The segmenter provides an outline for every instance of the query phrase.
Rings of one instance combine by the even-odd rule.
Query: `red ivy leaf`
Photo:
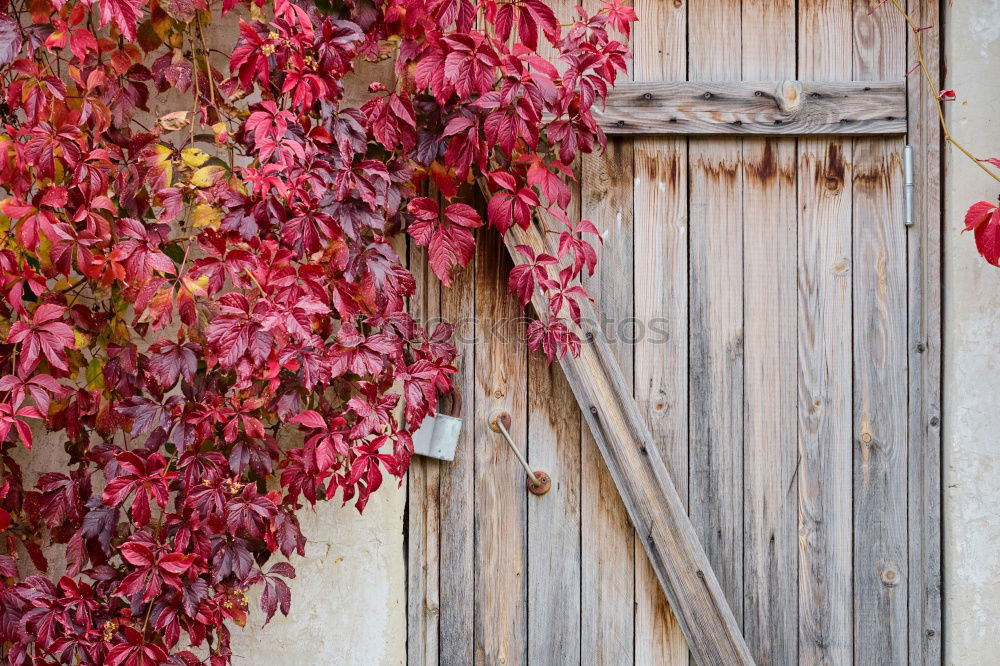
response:
[[[965,218],[965,231],[974,231],[977,249],[987,262],[995,266],[1000,266],[1000,210],[997,206],[984,201],[980,201],[969,208]]]
[[[113,22],[128,42],[136,39],[138,24],[143,15],[143,10],[146,3],[142,0],[100,0],[101,27]]]

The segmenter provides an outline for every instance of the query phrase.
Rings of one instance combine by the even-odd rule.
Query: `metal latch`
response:
[[[531,469],[524,455],[516,445],[510,433],[511,416],[507,411],[497,410],[490,415],[488,423],[492,430],[502,435],[527,475],[527,488],[532,494],[540,496],[545,494],[551,489],[552,479],[545,471]]]
[[[412,434],[413,445],[415,454],[453,462],[462,424],[460,416],[462,401],[457,389],[441,400],[447,401],[450,396],[450,408],[444,410],[439,409],[437,415],[425,417],[417,431]]]

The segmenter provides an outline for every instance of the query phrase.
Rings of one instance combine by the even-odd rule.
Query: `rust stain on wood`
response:
[[[682,164],[680,154],[675,152],[667,156],[662,156],[658,159],[648,159],[642,160],[642,176],[652,183],[658,183],[664,186],[669,186],[673,192],[680,188],[686,164]]]
[[[824,163],[818,168],[816,174],[817,182],[831,192],[840,193],[843,189],[846,169],[844,156],[840,145],[832,142],[828,147]]]
[[[702,154],[698,157],[695,163],[697,168],[701,170],[708,176],[716,180],[722,180],[724,179],[730,183],[736,183],[740,172],[740,167],[739,163],[724,159],[720,161],[712,158],[714,156]]]
[[[746,171],[758,185],[765,185],[780,177],[781,181],[791,184],[795,183],[797,175],[794,163],[790,164],[779,165],[775,149],[775,139],[766,139],[762,155],[759,160],[746,161]]]
[[[889,187],[894,178],[898,178],[902,165],[901,157],[898,151],[887,155],[880,155],[865,162],[864,167],[856,169],[853,176],[855,186],[862,189],[875,190],[883,190]]]

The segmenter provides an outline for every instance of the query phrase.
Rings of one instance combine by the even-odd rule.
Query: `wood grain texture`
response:
[[[441,531],[439,497],[440,461],[431,458],[413,457],[408,475],[407,550],[407,615],[408,619],[407,662],[419,666],[437,665],[439,650],[439,629],[440,551]],[[416,294],[409,300],[408,311],[420,325],[440,316],[440,282],[429,269],[425,249],[414,245],[409,248],[408,259],[410,269],[418,286]]]
[[[798,188],[798,314],[799,526],[799,649],[801,663],[848,664],[853,660],[852,568],[852,353],[850,332],[852,324],[852,180],[851,175],[852,145],[844,139],[799,139]],[[818,80],[842,80],[852,75],[851,52],[844,46],[852,40],[851,3],[810,1],[799,3],[799,34],[810,36],[799,40],[799,74]]]
[[[738,70],[725,79],[684,81],[620,83],[610,92],[605,107],[593,109],[594,117],[608,135],[678,134],[683,135],[796,135],[819,134],[857,135],[904,134],[907,128],[906,88],[904,83],[896,79],[878,82],[838,81],[834,82],[796,81],[792,78],[773,78],[741,82],[737,80]],[[773,17],[794,21],[794,13],[775,8],[767,12]],[[713,39],[707,44],[712,50],[729,48],[724,41]],[[701,10],[692,5],[692,19]],[[731,11],[740,12],[739,3]],[[838,48],[846,49],[847,41]],[[772,45],[761,43],[764,48]]]
[[[552,478],[552,489],[542,497],[527,494],[528,510],[528,658],[533,664],[579,664],[581,640],[581,529],[580,516],[581,474],[580,444],[582,435],[580,410],[566,381],[558,367],[548,362],[542,354],[534,354],[528,358],[528,440],[525,444],[526,454],[533,468],[543,470]],[[573,197],[566,212],[572,220],[580,219],[579,159],[574,166],[577,181],[568,183]],[[570,0],[547,0],[560,22],[571,22],[576,13]],[[558,52],[544,40],[539,46],[539,54],[564,70],[566,63],[558,59]]]
[[[475,411],[470,424],[475,433],[475,581],[474,586],[475,664],[526,664],[527,652],[526,528],[527,524],[525,473],[501,436],[489,429],[488,419],[495,410],[503,409],[512,415],[510,432],[514,441],[523,447],[527,437],[526,360],[523,321],[517,301],[509,296],[506,286],[510,263],[496,234],[480,233],[477,239],[476,262],[476,316],[480,334],[475,360],[476,390]]]
[[[683,630],[693,655],[699,664],[752,664],[753,660],[740,633],[739,627],[671,480],[658,450],[611,349],[599,327],[596,313],[589,303],[582,303],[585,343],[579,357],[566,356],[559,362],[587,422],[649,559]],[[555,251],[546,243],[545,228],[535,219],[527,231],[513,226],[504,241],[512,255],[517,245],[526,244],[537,251]],[[537,293],[532,299],[537,311],[544,311],[544,297]],[[597,660],[587,655],[584,648],[583,659],[589,663]]]
[[[633,140],[634,178],[634,317],[635,396],[683,502],[687,506],[688,456],[687,387],[687,139],[682,137],[637,136]],[[636,12],[644,18],[633,27],[632,40],[634,77],[637,81],[680,80],[686,76],[686,3],[657,0],[641,0],[636,3]],[[689,663],[688,647],[639,539],[635,540],[635,663],[642,664],[680,665]]]
[[[549,363],[541,353],[528,358],[528,394],[529,414],[527,456],[533,468],[547,472],[552,479],[552,489],[542,497],[528,495],[528,646],[529,662],[542,664],[581,664],[582,591],[581,586],[581,453],[582,419],[570,389],[558,367]],[[573,3],[567,0],[549,0],[548,4],[561,22],[570,22],[575,14]],[[579,220],[582,202],[580,184],[578,180],[569,184],[572,197],[567,212],[570,219]],[[564,69],[565,65],[546,41],[539,45],[541,55]],[[579,180],[579,159],[573,168]]]
[[[474,555],[476,431],[474,425],[478,402],[483,399],[477,394],[475,378],[476,359],[476,280],[477,266],[474,259],[469,266],[455,277],[451,287],[441,287],[441,318],[456,325],[456,345],[459,351],[457,362],[458,373],[453,377],[454,384],[462,399],[463,426],[460,433],[454,461],[440,464],[440,560],[439,663],[443,666],[461,666],[472,663],[474,651]]]
[[[906,663],[908,658],[907,447],[907,298],[906,234],[902,206],[902,139],[855,139],[854,152],[854,425],[855,445],[854,478],[854,626],[856,663]],[[854,1],[854,76],[863,79],[880,79],[906,72],[904,22],[896,11],[870,11],[866,1]]]
[[[582,428],[582,528],[584,535],[582,554],[582,655],[584,664],[604,664],[632,663],[634,647],[634,542],[633,529],[618,490],[590,429]],[[625,379],[627,397],[632,395],[632,349],[618,332],[632,314],[633,216],[633,153],[631,140],[611,140],[603,154],[585,155],[582,160],[582,215],[593,222],[604,235],[604,243],[598,250],[598,269],[584,284],[597,301],[595,325],[610,339],[610,347]]]
[[[941,314],[942,294],[941,251],[941,133],[937,118],[936,98],[922,81],[910,80],[907,85],[911,110],[908,141],[912,145],[916,185],[914,193],[914,225],[907,230],[909,329],[908,339],[909,385],[908,465],[909,593],[909,663],[925,665],[942,663],[941,482]],[[941,17],[939,3],[931,0],[909,0],[909,11],[918,25],[933,27],[922,35],[929,70],[941,81],[939,54]],[[917,60],[913,35],[909,39],[908,62]]]
[[[528,653],[531,664],[579,664],[581,660],[581,526],[580,516],[581,466],[580,452],[581,418],[572,393],[557,365],[550,365],[542,354],[534,354],[529,357],[529,422],[526,454],[533,468],[547,472],[552,479],[552,489],[542,497],[528,495]]]
[[[748,138],[743,140],[743,266],[745,349],[744,372],[744,512],[743,572],[744,614],[744,636],[758,663],[795,664],[798,656],[797,459],[797,318],[796,141],[792,138]],[[742,0],[742,64],[744,77],[792,77],[795,72],[795,0]]]
[[[744,383],[742,145],[738,138],[697,138],[689,142],[689,205],[690,227],[689,264],[689,401],[690,451],[689,512],[698,534],[738,622],[743,625],[743,387]],[[741,75],[741,3],[734,0],[692,3],[688,8],[689,74],[692,79],[731,80]]]

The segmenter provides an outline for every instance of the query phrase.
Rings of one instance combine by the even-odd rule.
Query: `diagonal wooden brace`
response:
[[[754,664],[753,659],[657,448],[613,354],[598,327],[594,306],[582,302],[583,344],[579,357],[566,356],[559,362],[595,439],[651,563],[697,663],[711,665]],[[537,252],[556,253],[536,215],[527,231],[514,225],[505,236],[505,243],[516,263],[523,260],[515,248],[519,245],[529,246]],[[536,290],[532,302],[539,317],[547,316],[547,300]]]

